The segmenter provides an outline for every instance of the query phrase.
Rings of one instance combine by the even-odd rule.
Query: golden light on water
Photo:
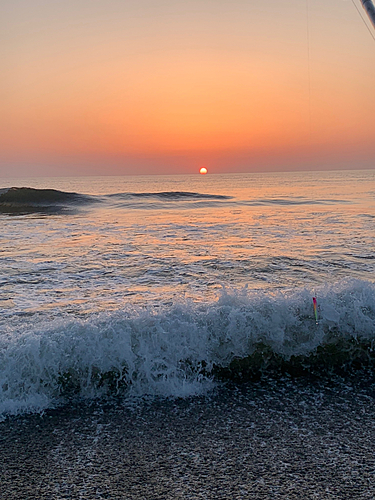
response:
[[[207,174],[208,171],[207,170],[205,167],[201,167],[199,173],[205,175],[203,174]]]

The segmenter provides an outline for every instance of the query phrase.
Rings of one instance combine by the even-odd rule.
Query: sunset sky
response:
[[[289,0],[2,0],[0,7],[1,57],[0,100],[0,177],[67,175],[196,173],[202,165],[211,173],[308,169],[375,168],[375,43],[350,0],[308,0]]]

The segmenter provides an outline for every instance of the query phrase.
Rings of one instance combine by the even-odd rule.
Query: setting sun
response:
[[[201,173],[199,174],[207,174],[207,169],[205,167],[201,167],[199,172]]]

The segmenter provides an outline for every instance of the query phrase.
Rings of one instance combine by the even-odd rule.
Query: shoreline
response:
[[[375,385],[339,379],[330,382],[284,379],[238,385],[230,384],[219,387],[207,396],[198,396],[185,399],[153,399],[125,404],[119,401],[88,405],[78,404],[47,411],[43,416],[33,415],[9,418],[0,425],[0,498],[8,500],[29,499],[195,499],[325,499],[370,499],[375,497],[375,456],[373,449],[375,434]]]

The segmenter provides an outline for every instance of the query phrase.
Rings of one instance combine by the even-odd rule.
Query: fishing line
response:
[[[306,24],[307,44],[307,48],[308,82],[308,101],[309,123],[309,137],[311,142],[312,133],[312,129],[311,106],[311,70],[310,37],[310,33],[309,4],[309,0],[306,0]]]
[[[366,21],[358,7],[355,2],[355,0],[351,0],[354,6],[362,20],[370,34],[374,41],[375,41],[375,37],[373,33],[369,27]]]

